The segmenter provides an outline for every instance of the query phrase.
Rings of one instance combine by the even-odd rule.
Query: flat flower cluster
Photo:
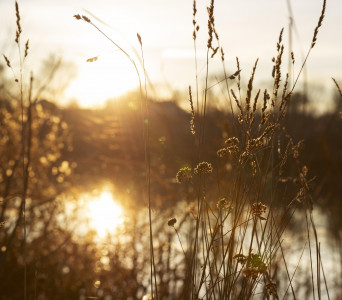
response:
[[[259,274],[264,274],[267,270],[267,266],[263,261],[260,255],[252,253],[248,256],[246,264],[246,268],[243,269],[243,274],[246,278],[247,277],[257,278]]]
[[[191,169],[192,168],[187,167],[183,167],[177,172],[176,176],[176,180],[178,183],[189,182],[190,182],[192,178]]]
[[[250,255],[246,256],[242,254],[235,254],[232,259],[236,259],[238,263],[239,263],[246,266],[242,269],[242,273],[244,277],[256,278],[261,274],[265,274],[267,271],[267,266],[264,262],[259,254],[257,254],[251,253]]]
[[[257,202],[259,203],[253,203],[251,209],[252,214],[259,217],[264,213],[266,212],[267,207],[261,202]]]
[[[211,164],[207,162],[203,162],[199,163],[196,167],[194,171],[195,173],[196,174],[203,175],[212,173],[213,169]]]

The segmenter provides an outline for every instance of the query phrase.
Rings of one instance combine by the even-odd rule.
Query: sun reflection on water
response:
[[[91,198],[86,202],[86,213],[88,221],[89,227],[95,230],[100,238],[104,238],[108,233],[114,233],[120,225],[122,225],[124,220],[123,215],[123,211],[121,206],[115,202],[115,200],[110,192],[102,192],[99,196]]]

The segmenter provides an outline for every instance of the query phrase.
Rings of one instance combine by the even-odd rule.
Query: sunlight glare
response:
[[[109,233],[114,233],[118,226],[122,225],[123,221],[123,212],[121,207],[117,204],[115,202],[111,193],[107,192],[103,192],[99,197],[91,200],[87,203],[88,216],[89,220],[89,225],[95,229],[100,237],[105,237]]]
[[[102,56],[96,61],[88,63],[86,61],[79,66],[79,75],[70,85],[66,92],[66,97],[69,99],[78,99],[78,104],[82,107],[101,107],[108,99],[122,95],[128,91],[137,87],[139,83],[138,77],[135,71],[134,67],[128,59],[122,55],[116,54],[111,57],[110,55]]]

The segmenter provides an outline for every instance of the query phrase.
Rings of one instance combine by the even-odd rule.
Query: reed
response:
[[[324,270],[320,260],[320,251],[319,242],[312,214],[312,205],[307,168],[300,164],[298,147],[293,143],[291,138],[283,132],[283,122],[294,90],[311,51],[316,44],[318,32],[323,22],[327,1],[323,1],[322,11],[308,52],[294,83],[290,90],[288,73],[283,84],[282,63],[285,46],[282,38],[284,29],[281,30],[276,47],[277,52],[272,73],[273,81],[273,89],[271,94],[265,89],[262,106],[258,105],[261,88],[254,92],[254,81],[258,60],[256,61],[246,88],[246,96],[242,100],[242,91],[239,60],[237,59],[237,71],[228,77],[224,65],[224,54],[215,25],[214,11],[215,5],[213,0],[207,8],[208,16],[208,30],[207,53],[204,100],[196,114],[191,108],[192,119],[201,119],[201,126],[196,134],[200,142],[195,157],[203,158],[202,148],[205,143],[205,132],[209,85],[208,81],[210,60],[220,50],[226,88],[229,99],[233,98],[239,114],[235,117],[231,99],[230,104],[231,117],[233,121],[234,135],[225,140],[225,146],[217,151],[219,159],[213,164],[203,161],[193,168],[180,169],[177,175],[177,181],[182,184],[191,184],[196,192],[193,200],[196,204],[192,239],[187,248],[185,258],[190,257],[189,278],[186,285],[191,288],[183,299],[250,299],[255,297],[263,285],[264,297],[273,297],[280,300],[279,286],[287,283],[284,298],[290,288],[293,299],[297,298],[293,283],[297,268],[291,274],[288,265],[285,250],[283,246],[283,237],[292,215],[302,206],[309,217],[306,225],[308,234],[296,267],[298,267],[307,244],[311,239],[308,232],[313,229],[316,248],[316,289],[314,282],[313,257],[311,257],[312,293],[321,298],[321,274]],[[290,177],[299,178],[300,188],[290,201],[284,204],[283,213],[278,204],[291,196],[287,195],[279,183],[284,175],[283,167],[290,164],[298,167],[297,174]],[[274,265],[283,264],[288,283],[277,281]],[[207,186],[214,181],[219,188],[214,191],[208,191]],[[239,78],[236,83],[238,92],[228,86],[230,80],[234,87],[235,76]],[[218,198],[217,208],[213,208],[213,194]],[[233,167],[231,172],[224,170],[228,162]],[[276,141],[283,141],[287,147],[276,146]],[[190,104],[192,108],[191,89],[189,90]],[[197,33],[195,29],[192,37],[196,40]],[[212,173],[216,173],[216,179],[211,179]],[[229,177],[233,184],[224,181]],[[293,51],[291,63],[295,63]],[[329,298],[329,291],[326,283],[326,292]],[[194,9],[193,18],[198,11]],[[194,18],[193,25],[197,24]]]
[[[175,177],[179,184],[190,185],[195,192],[187,197],[195,204],[188,226],[194,230],[186,233],[189,241],[185,246],[182,242],[181,231],[177,229],[177,222],[174,216],[166,222],[174,230],[184,256],[185,274],[182,299],[253,299],[262,289],[264,297],[269,298],[280,299],[279,286],[287,286],[283,298],[290,289],[293,299],[297,298],[293,280],[308,243],[310,248],[312,283],[312,293],[321,299],[321,270],[324,272],[320,257],[320,246],[312,215],[312,202],[307,167],[301,164],[299,157],[299,144],[295,144],[284,129],[283,124],[291,98],[310,53],[317,41],[318,32],[323,22],[327,0],[323,1],[322,11],[305,59],[291,88],[289,86],[289,74],[283,79],[282,68],[284,49],[282,28],[277,43],[272,74],[273,82],[272,91],[264,90],[262,106],[258,102],[262,89],[255,90],[254,80],[257,69],[258,59],[256,60],[243,97],[240,62],[237,57],[237,71],[228,77],[225,66],[225,56],[215,24],[215,1],[211,0],[207,8],[208,16],[208,32],[204,96],[201,104],[198,96],[197,43],[199,28],[196,18],[198,4],[193,0],[193,32],[195,64],[196,96],[196,110],[194,106],[191,87],[189,87],[189,99],[191,110],[190,130],[198,142],[194,154],[194,160],[199,162],[192,167],[182,167]],[[203,148],[206,141],[206,124],[209,96],[210,61],[219,52],[223,68],[225,86],[229,102],[233,132],[224,142],[224,146],[217,150],[217,160],[212,163],[205,161]],[[289,270],[283,239],[292,216],[301,208],[304,208],[308,236],[294,271]],[[149,193],[150,262],[151,296],[159,300],[157,274],[154,260],[150,192]],[[141,90],[141,82],[136,64],[125,51],[113,41],[86,16],[74,15],[76,19],[84,21],[93,26],[129,58],[137,72]],[[293,172],[285,175],[298,185],[297,191],[288,194],[285,187],[281,184],[289,165],[294,167]],[[314,231],[314,240],[316,247],[316,289],[314,282],[313,260],[310,243],[310,230]],[[150,154],[147,129],[145,154],[148,191],[150,186]],[[279,263],[283,265],[284,282],[277,281]],[[142,50],[142,39],[138,34],[138,40]],[[292,64],[295,64],[294,53],[291,52]],[[231,172],[224,167],[228,164],[232,166]],[[141,99],[147,99],[147,92],[145,83],[145,94]],[[217,186],[218,190],[213,190],[213,181]],[[145,101],[146,113],[149,105]],[[217,203],[211,199],[217,197]]]

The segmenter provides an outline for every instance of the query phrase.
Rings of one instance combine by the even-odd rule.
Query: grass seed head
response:
[[[19,6],[17,1],[15,1],[16,18],[16,19],[17,28],[15,41],[18,45],[20,37],[22,30],[20,22],[20,19]]]
[[[315,46],[317,39],[317,37],[319,29],[322,25],[323,20],[325,15],[326,4],[326,0],[324,0],[323,3],[322,11],[319,19],[318,24],[315,29],[314,34],[311,45],[311,49]]]
[[[214,0],[211,0],[210,6],[208,8],[207,6],[208,18],[208,38],[207,47],[208,49],[212,49],[212,47],[213,35],[215,26],[214,11]]]
[[[240,73],[239,71],[238,78],[238,84],[237,82],[238,89],[240,92],[241,86],[241,78]],[[237,69],[240,70],[240,65],[238,57],[236,57]]]
[[[281,47],[283,32],[284,32],[284,28],[282,28],[279,35],[279,39],[277,45],[277,50],[279,53],[279,51]]]
[[[239,152],[239,142],[238,138],[234,137],[230,137],[232,138],[229,138],[225,141],[226,147],[222,149],[218,150],[217,154],[219,157],[223,157],[227,155],[227,154],[234,155]]]
[[[190,126],[190,130],[193,135],[195,134],[195,113],[193,103],[191,88],[191,86],[189,86],[189,99],[191,110],[191,115]]]
[[[195,17],[197,12],[196,4],[196,0],[194,0],[193,3],[193,17]]]
[[[334,82],[337,88],[339,94],[342,98],[342,92],[340,87],[335,78],[332,78],[332,79]]]
[[[255,112],[257,107],[257,103],[260,93],[261,90],[259,89],[254,99],[253,108],[253,112]]]
[[[6,55],[3,54],[3,56],[6,62],[6,65],[10,68],[11,68],[11,64],[9,60]]]
[[[261,138],[254,138],[256,139],[252,139],[248,140],[247,145],[246,151],[248,155],[249,154],[253,152],[252,151],[256,150],[264,145],[263,144],[263,143]]]
[[[87,16],[82,15],[82,19],[88,23],[92,22],[91,21]]]
[[[28,39],[25,45],[24,59],[25,58],[26,58],[28,54],[29,46],[29,41]]]
[[[138,34],[140,33],[137,33],[137,37],[140,44],[142,47],[142,40],[140,35]]]
[[[249,81],[247,90],[246,101],[246,111],[249,112],[250,108],[251,95],[253,88],[253,83],[256,69],[258,61],[258,59],[257,59],[253,68],[252,74]]]
[[[216,54],[219,48],[220,47],[216,47],[213,51],[213,54],[212,52],[211,58],[213,58]]]

